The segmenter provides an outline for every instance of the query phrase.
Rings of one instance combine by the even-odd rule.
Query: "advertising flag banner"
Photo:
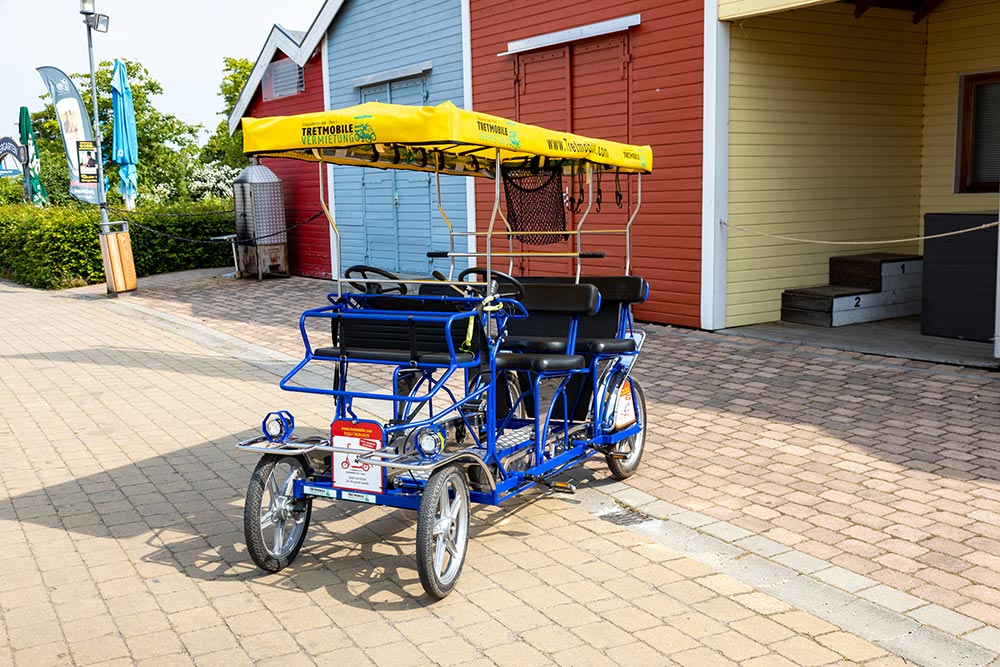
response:
[[[5,167],[7,156],[11,156],[13,159],[22,164],[26,161],[24,147],[20,145],[11,137],[2,137],[0,140],[0,177],[11,177],[19,175],[23,173],[23,168],[11,166]]]
[[[34,134],[30,118],[30,114],[27,107],[22,106],[20,110],[19,125],[21,144],[26,147],[28,160],[28,176],[30,191],[30,201],[37,206],[41,206],[47,203],[48,195],[45,187],[40,181],[40,163]]]
[[[93,143],[94,139],[89,116],[76,87],[65,73],[55,67],[41,67],[37,69],[51,95],[63,139],[70,175],[70,194],[80,200],[95,204],[99,204],[99,196],[97,188],[96,167],[97,154]],[[91,148],[89,158],[85,146],[89,144]],[[88,167],[89,161],[93,161],[93,165]]]

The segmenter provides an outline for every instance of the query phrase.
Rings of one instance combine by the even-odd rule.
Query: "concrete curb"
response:
[[[594,515],[605,516],[625,508],[642,516],[645,520],[629,528],[692,559],[708,565],[741,582],[872,642],[913,663],[927,667],[983,667],[1000,665],[1000,645],[997,631],[976,620],[938,606],[760,536],[753,535],[738,527],[665,502],[620,482],[592,486],[586,470],[575,475],[583,487],[572,501]]]

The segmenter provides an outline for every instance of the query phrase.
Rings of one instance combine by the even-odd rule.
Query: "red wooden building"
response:
[[[702,145],[703,111],[704,11],[703,0],[626,0],[616,3],[597,0],[518,0],[504,3],[470,0],[473,109],[568,132],[654,147],[654,172],[642,180],[642,208],[633,228],[633,272],[650,280],[651,300],[636,312],[641,319],[698,327],[701,323]],[[625,225],[626,213],[636,201],[635,177],[624,180],[632,183],[621,210],[615,206],[615,183],[606,176],[602,184],[602,213],[588,220],[587,226]],[[585,248],[602,249],[608,253],[606,260],[584,264],[586,273],[618,273],[623,268],[622,241],[585,237]],[[485,229],[494,196],[492,183],[475,184],[479,228]],[[565,264],[558,267],[532,259],[531,272],[565,271]]]
[[[294,59],[301,61],[300,45],[305,34],[287,30],[275,25],[258,59],[234,113],[236,121],[243,116],[262,117],[324,111],[324,80],[321,48],[317,48],[299,65]],[[270,169],[282,180],[287,226],[292,228],[321,210],[317,165],[296,160],[278,159],[262,159],[261,163]],[[289,232],[288,241],[290,272],[295,275],[325,278],[331,278],[330,226],[324,215]]]

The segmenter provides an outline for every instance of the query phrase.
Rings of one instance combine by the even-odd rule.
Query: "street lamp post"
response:
[[[100,209],[101,232],[99,235],[109,295],[114,296],[123,291],[132,291],[137,288],[134,263],[129,236],[127,223],[123,221],[109,222],[104,185],[102,143],[102,134],[100,125],[92,37],[92,31],[107,32],[109,20],[108,16],[96,13],[95,0],[80,0],[80,10],[87,28],[87,35],[93,110],[93,126],[97,159],[98,200]],[[121,231],[111,232],[111,225],[121,225]]]
[[[96,13],[95,0],[80,0],[80,13],[84,15],[84,22],[87,28],[87,37],[93,112],[93,127],[97,160],[97,185],[102,233],[110,233],[109,217],[107,212],[104,185],[102,145],[102,136],[98,113],[98,97],[96,87],[96,80],[92,36],[93,28],[105,33],[108,28],[108,17]]]

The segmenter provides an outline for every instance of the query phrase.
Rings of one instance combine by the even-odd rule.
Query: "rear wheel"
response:
[[[632,396],[636,418],[641,426],[639,432],[615,444],[611,451],[606,454],[606,460],[611,473],[617,480],[623,480],[631,476],[638,468],[644,448],[647,425],[645,400],[643,391],[638,381],[630,377],[627,381],[631,383]]]
[[[302,458],[293,456],[279,456],[268,454],[262,457],[255,468],[248,487],[244,511],[244,528],[247,547],[252,560],[261,568],[270,572],[277,572],[291,563],[297,555],[305,539],[311,516],[312,498],[296,499],[293,494],[294,481],[307,479],[309,474],[308,467]]]
[[[449,466],[434,472],[424,489],[418,516],[416,545],[417,567],[422,585],[427,594],[437,599],[441,599],[448,595],[454,587],[461,572],[467,550],[470,518],[470,505],[468,485],[461,469],[455,466]]]

